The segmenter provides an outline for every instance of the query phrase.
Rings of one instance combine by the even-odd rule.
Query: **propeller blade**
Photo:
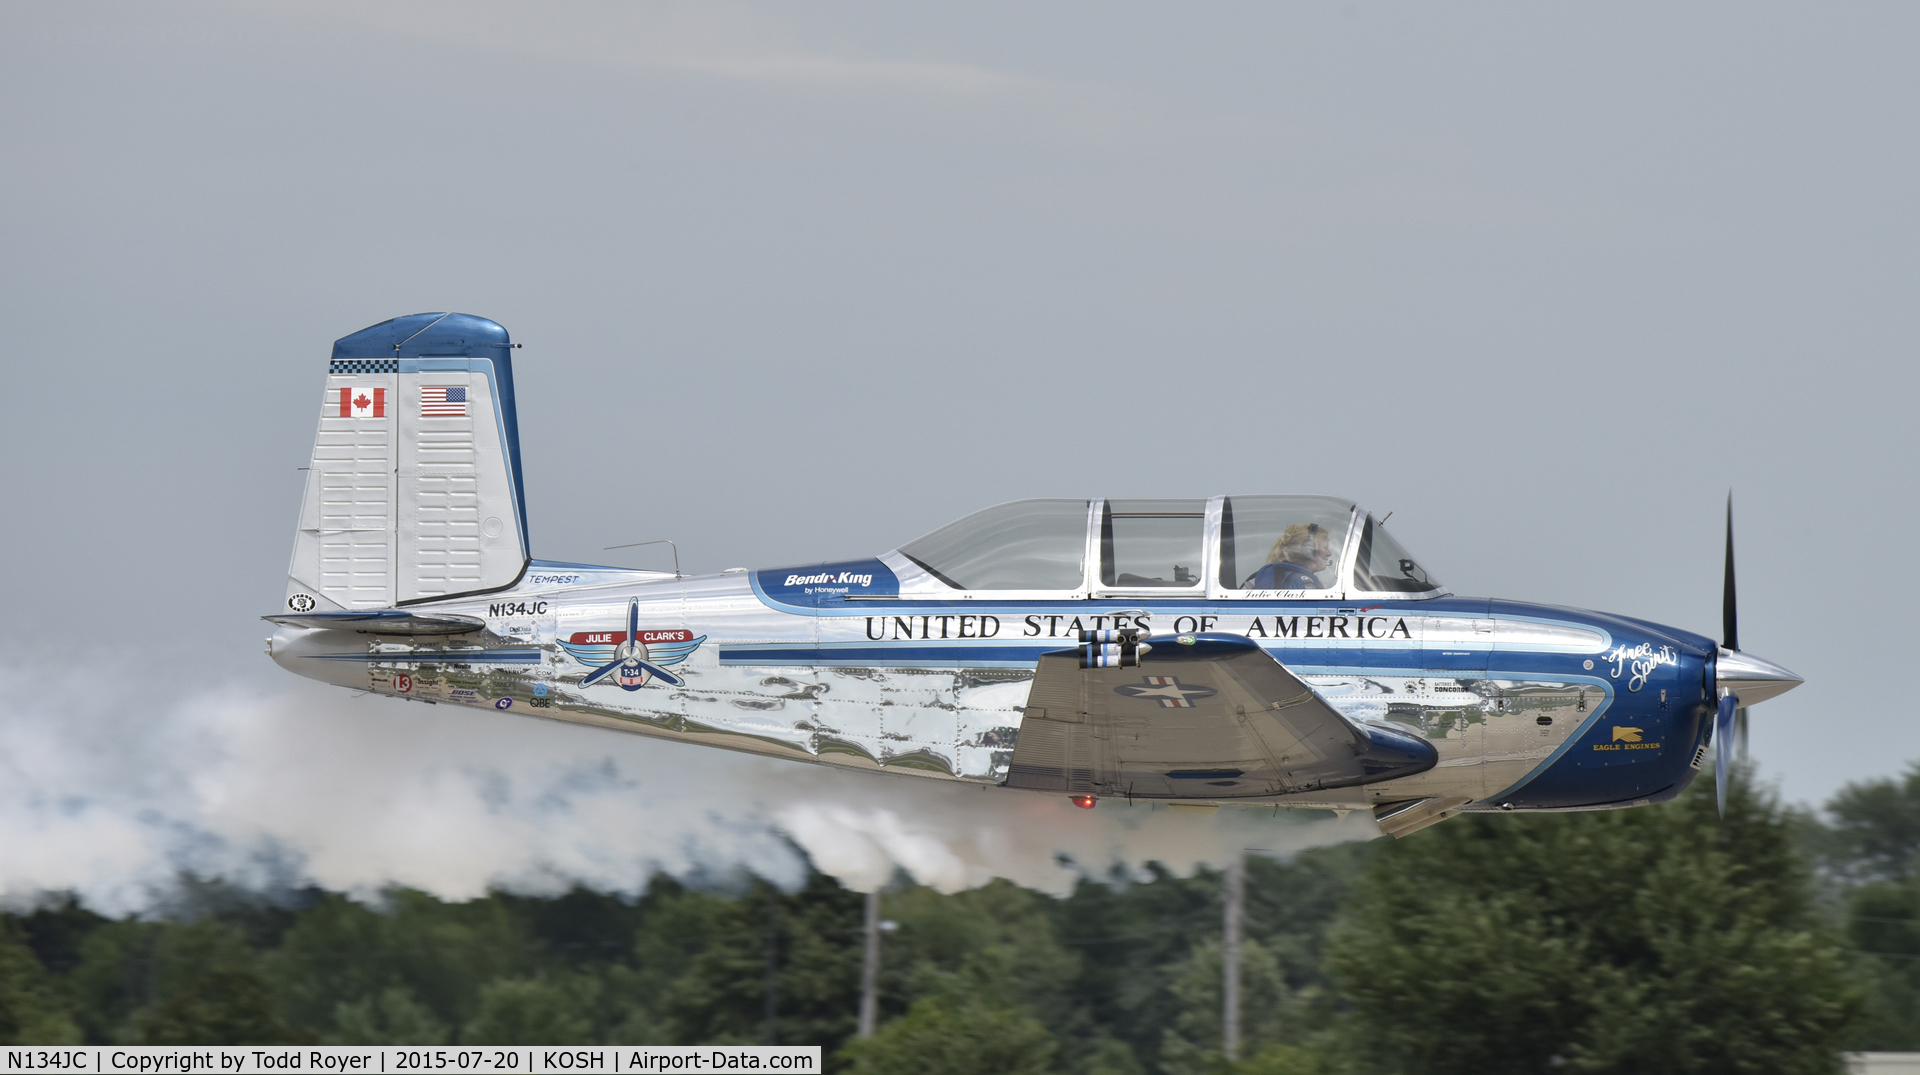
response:
[[[1724,645],[1726,649],[1735,651],[1739,650],[1737,624],[1737,609],[1731,491],[1727,503],[1727,514],[1723,600],[1723,625]]]
[[[683,679],[650,662],[628,655],[639,648],[638,623],[639,618],[638,598],[630,599],[627,638],[616,650],[623,655],[616,656],[614,660],[592,671],[581,680],[581,686],[591,685],[608,676],[624,665],[635,665],[646,670],[653,677],[675,686],[685,685]],[[637,690],[638,686],[629,687],[625,684],[620,684],[624,689]]]
[[[624,660],[617,657],[615,660],[598,668],[591,672],[581,680],[581,686],[592,685],[613,672]]]
[[[1729,756],[1737,751],[1739,761],[1744,765],[1748,757],[1748,708],[1738,705],[1737,695],[1729,694],[1722,698],[1716,716],[1716,736],[1722,739],[1717,750],[1716,773],[1720,810],[1724,817],[1726,790],[1732,776],[1727,768]],[[1730,651],[1738,651],[1737,599],[1731,491],[1727,503],[1726,539],[1723,590],[1723,621],[1724,647]]]
[[[1731,766],[1735,733],[1735,717],[1738,707],[1738,696],[1729,692],[1721,695],[1716,713],[1713,737],[1716,753],[1716,791],[1720,815],[1724,818],[1727,795],[1732,779]]]

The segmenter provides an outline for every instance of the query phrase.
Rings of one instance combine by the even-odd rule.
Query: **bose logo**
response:
[[[872,574],[855,574],[843,572],[837,575],[827,573],[812,575],[803,575],[791,574],[787,576],[784,585],[789,586],[798,586],[837,583],[842,584],[857,584],[864,587],[872,585]]]

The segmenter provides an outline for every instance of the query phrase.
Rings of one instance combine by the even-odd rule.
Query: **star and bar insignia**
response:
[[[1114,692],[1127,697],[1157,699],[1163,708],[1193,708],[1195,701],[1212,697],[1218,692],[1211,687],[1182,685],[1176,676],[1146,676],[1142,684],[1125,684],[1114,688]]]

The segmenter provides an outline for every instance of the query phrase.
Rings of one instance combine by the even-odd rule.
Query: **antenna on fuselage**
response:
[[[604,547],[602,551],[606,551],[664,543],[668,544],[672,550],[674,563],[674,576],[677,580],[682,577],[677,559],[677,547],[671,539],[656,539],[658,540]]]

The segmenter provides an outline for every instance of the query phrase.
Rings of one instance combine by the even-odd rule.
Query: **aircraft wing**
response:
[[[261,618],[279,625],[321,629],[350,630],[378,634],[417,635],[443,635],[462,634],[485,629],[486,621],[476,617],[447,613],[429,613],[390,608],[339,612],[317,612],[271,615]]]
[[[1073,794],[1209,800],[1266,796],[1364,784],[1423,772],[1438,763],[1437,751],[1421,736],[1349,722],[1254,642],[1238,635],[1203,634],[1150,638],[1151,650],[1135,667],[1083,668],[1080,649],[1043,654],[1030,691],[1006,786]]]

